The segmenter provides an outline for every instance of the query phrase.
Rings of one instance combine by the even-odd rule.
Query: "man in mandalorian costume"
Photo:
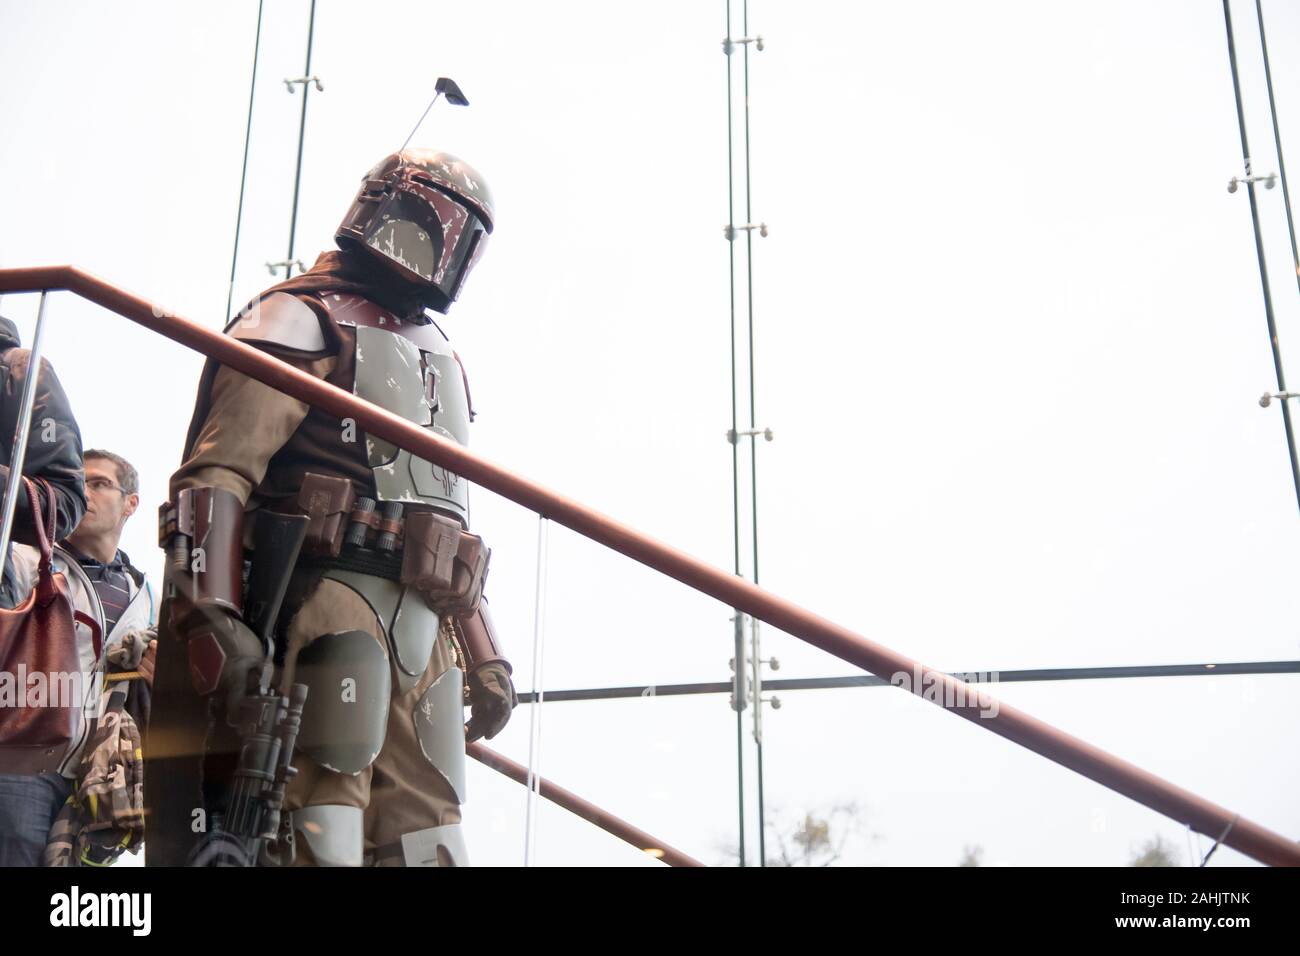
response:
[[[467,483],[454,474],[246,376],[209,361],[202,378],[183,459],[160,515],[160,541],[169,554],[151,724],[145,745],[148,864],[451,865],[468,863],[459,825],[465,793],[465,741],[498,734],[517,700],[481,594],[490,552],[470,533]],[[453,441],[465,443],[473,414],[466,375],[454,350],[424,309],[447,312],[484,248],[495,215],[487,186],[470,166],[445,153],[403,149],[372,168],[335,236],[340,251],[322,254],[311,270],[266,290],[230,324],[225,333]],[[292,765],[276,756],[293,750]]]

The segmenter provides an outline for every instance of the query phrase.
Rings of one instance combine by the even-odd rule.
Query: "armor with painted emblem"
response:
[[[254,345],[291,350],[308,355],[335,353],[337,362],[327,381],[458,444],[467,444],[473,415],[466,375],[446,336],[434,322],[401,317],[371,300],[350,292],[318,292],[307,296],[274,291],[246,308],[227,330],[229,335]],[[439,466],[416,457],[381,438],[360,433],[324,411],[313,409],[297,434],[274,457],[260,490],[273,502],[296,495],[305,473],[340,473],[352,479],[357,495],[374,501],[426,505],[457,518],[465,528],[469,525],[468,486],[460,477]]]

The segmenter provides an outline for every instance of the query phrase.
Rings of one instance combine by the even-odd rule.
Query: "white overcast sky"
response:
[[[758,420],[778,437],[758,449],[762,584],[928,665],[963,670],[1300,658],[1300,527],[1279,409],[1256,404],[1274,382],[1246,196],[1224,188],[1242,166],[1220,3],[1211,0],[1063,3],[753,3],[748,18],[767,49],[750,55],[754,217],[771,225],[753,258]],[[445,325],[467,366],[478,412],[472,446],[498,461],[727,569],[732,559],[728,329],[725,3],[423,3],[319,1],[312,64],[326,91],[310,94],[296,255],[309,263],[326,248],[365,170],[403,141],[443,74],[457,79],[473,106],[436,108],[413,143],[453,151],[481,169],[498,199],[498,230]],[[74,263],[216,329],[223,323],[247,110],[257,3],[0,2],[0,266]],[[1159,833],[1188,857],[1193,840],[1174,822],[897,690],[790,692],[765,718],[766,805],[778,820],[856,800],[865,831],[846,847],[845,862],[947,865],[978,844],[990,864],[1113,865]],[[1300,836],[1299,676],[1003,685],[998,697],[1286,835]],[[719,864],[736,838],[735,720],[724,696],[544,705],[542,772],[693,855]],[[725,680],[731,650],[730,610],[559,527],[550,531],[543,682],[548,689]],[[49,301],[48,354],[71,396],[86,444],[121,452],[142,472],[142,504],[123,545],[159,581],[153,515],[179,456],[201,362],[196,355],[63,292]],[[235,304],[271,283],[263,262],[285,257],[300,103],[282,81],[303,74],[308,2],[278,0],[265,11]],[[489,593],[522,690],[531,688],[537,518],[488,492],[477,493],[474,524],[494,549]],[[466,823],[477,863],[522,861],[524,789],[474,765]],[[542,810],[537,857],[542,864],[655,864],[562,810]],[[1300,158],[1300,9],[1264,2],[1285,150]],[[1279,190],[1259,193],[1282,348],[1300,381],[1300,310]],[[1253,5],[1236,0],[1234,15],[1256,169],[1276,169]],[[854,673],[850,666],[769,629],[764,642],[786,678]],[[527,708],[493,744],[522,763],[528,754]],[[36,296],[0,300],[30,343]],[[747,784],[751,861],[756,831],[752,774]],[[1249,862],[1222,850],[1211,865]]]

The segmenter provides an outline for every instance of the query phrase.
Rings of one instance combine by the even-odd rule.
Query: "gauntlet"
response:
[[[471,742],[482,737],[492,739],[505,727],[518,700],[511,678],[512,667],[500,652],[486,600],[482,600],[474,613],[454,619],[453,632],[465,658],[467,694],[472,715],[466,727],[467,741]]]

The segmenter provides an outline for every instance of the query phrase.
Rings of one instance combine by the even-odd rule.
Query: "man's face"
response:
[[[137,494],[124,494],[120,487],[117,469],[111,461],[93,458],[85,461],[85,484],[88,503],[86,513],[77,529],[77,533],[102,534],[120,531],[126,520],[138,507],[139,499]]]

